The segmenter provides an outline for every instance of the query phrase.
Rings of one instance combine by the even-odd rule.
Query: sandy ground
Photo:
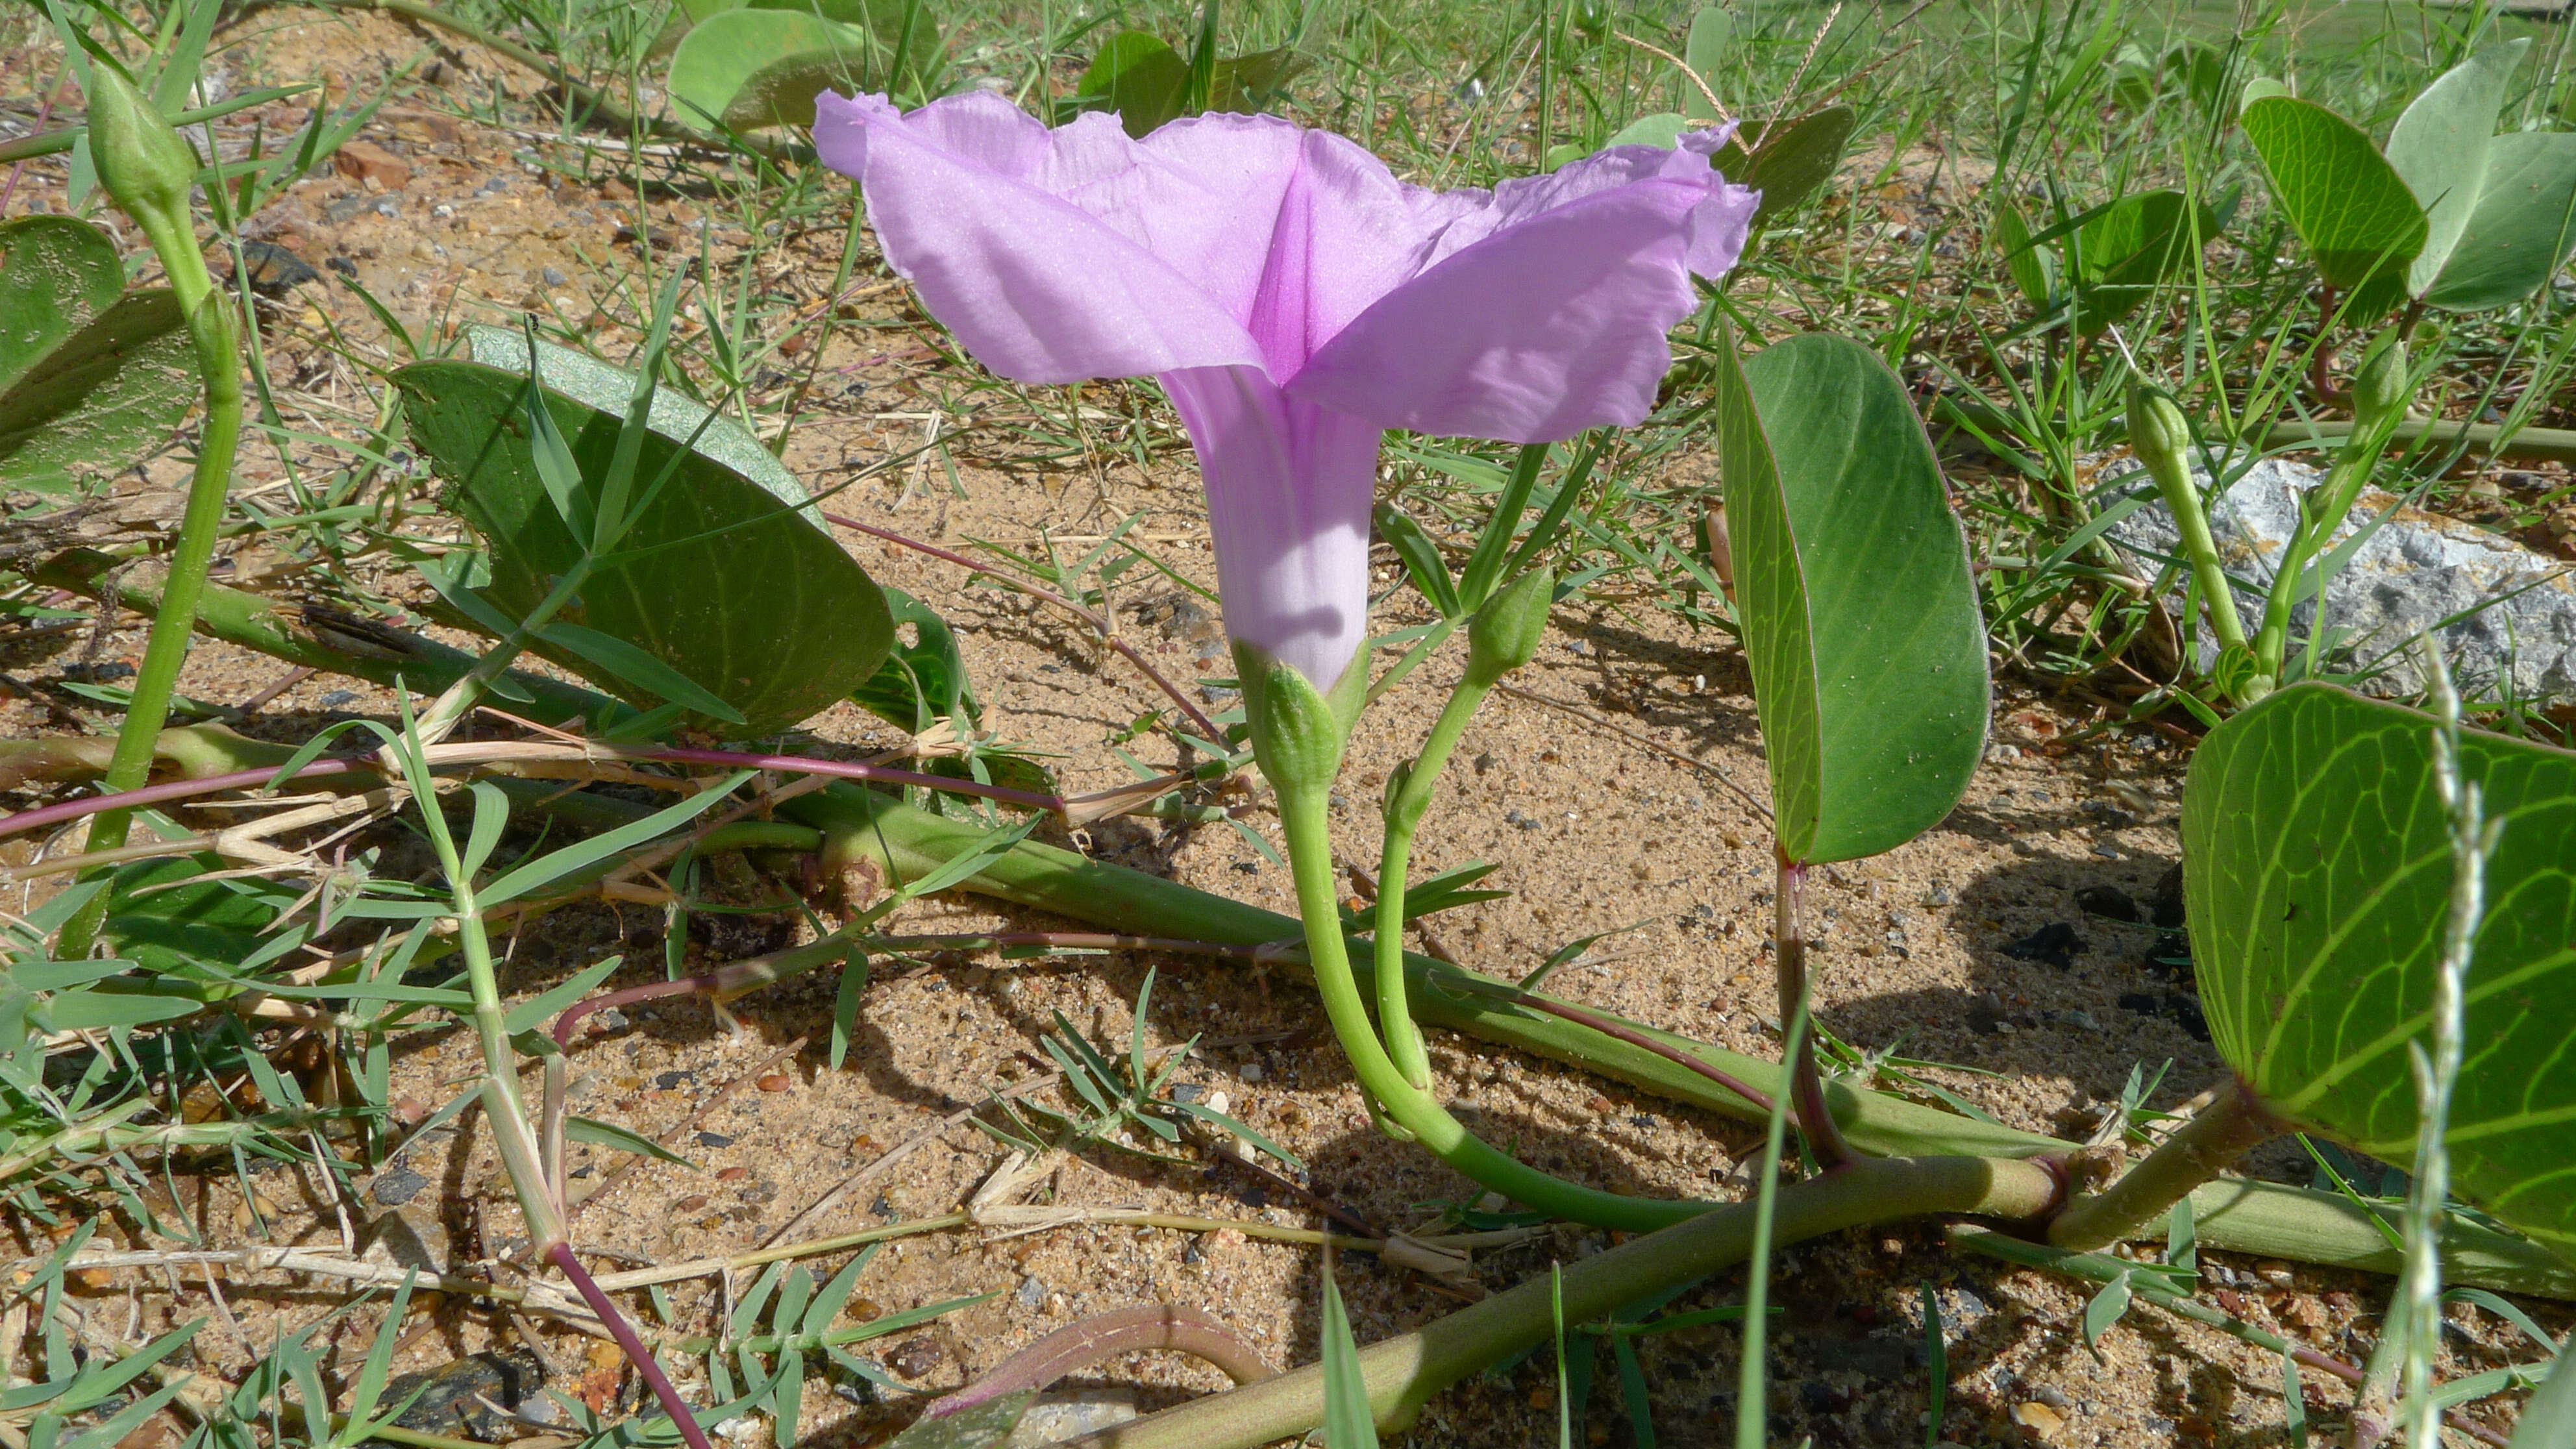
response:
[[[826,1069],[834,980],[821,974],[737,1001],[729,1024],[696,1001],[639,1006],[575,1045],[573,1110],[676,1140],[692,1165],[647,1164],[582,1202],[580,1241],[635,1261],[674,1262],[750,1250],[916,1133],[1047,1066],[1038,1040],[1057,1012],[1102,1043],[1123,1043],[1148,968],[1158,971],[1147,1041],[1218,1040],[1178,1073],[1309,1163],[1315,1192],[1375,1225],[1412,1226],[1475,1187],[1371,1129],[1315,999],[1291,979],[1236,964],[1125,954],[1004,964],[989,957],[880,965],[845,1069]],[[2187,980],[2153,963],[2160,933],[2098,913],[2152,902],[2174,861],[2182,747],[2150,730],[2109,730],[2067,747],[2093,708],[2005,686],[1986,765],[1948,821],[1889,856],[1820,872],[1811,892],[1821,1019],[1847,1042],[1954,1065],[1923,1073],[2013,1126],[2083,1136],[2138,1065],[2172,1064],[2156,1101],[2168,1106],[2216,1080]],[[1772,1052],[1766,782],[1740,651],[1655,611],[1565,609],[1538,660],[1471,728],[1425,828],[1416,873],[1486,859],[1509,897],[1437,918],[1443,946],[1469,968],[1515,977],[1576,937],[1616,931],[1552,984],[1571,998],[1754,1054]],[[2282,1441],[2279,1363],[2234,1339],[2140,1309],[2089,1352],[2076,1331],[2084,1296],[2056,1281],[1941,1252],[1934,1228],[1907,1226],[1822,1239],[1782,1255],[1772,1404],[1777,1443],[1919,1443],[1927,1397],[1920,1296],[1934,1286],[1949,1336],[1949,1441],[2080,1445],[2268,1444]],[[714,205],[565,180],[520,165],[533,141],[444,114],[510,77],[480,60],[390,107],[368,137],[410,169],[399,186],[331,174],[302,184],[250,229],[322,270],[354,277],[414,327],[543,307],[604,324],[634,309],[606,291],[642,229],[693,250]],[[919,1390],[946,1390],[1082,1315],[1149,1300],[1203,1307],[1280,1365],[1314,1358],[1320,1255],[1243,1235],[1089,1225],[1016,1238],[939,1232],[887,1246],[858,1287],[858,1315],[981,1294],[980,1305],[860,1349]],[[1740,1195],[1754,1132],[1506,1051],[1435,1038],[1438,1083],[1464,1121],[1544,1168],[1630,1193]],[[876,472],[837,495],[838,509],[936,544],[1095,536],[1128,515],[1171,567],[1212,585],[1204,515],[1184,456],[1066,474],[1014,456],[1007,434],[956,443],[955,466]],[[1109,743],[1160,696],[1068,620],[968,584],[958,569],[847,533],[870,572],[929,601],[957,627],[993,731],[1043,754],[1069,791],[1125,782]],[[225,1167],[175,1178],[172,1202],[214,1242],[339,1243],[343,1221],[398,1216],[450,1262],[492,1256],[517,1229],[487,1138],[434,1132],[341,1196],[310,1172],[260,1171],[264,1231]],[[958,392],[881,294],[834,343],[786,461],[829,488],[920,439],[919,400]],[[1049,1173],[1038,1199],[1313,1228],[1315,1210],[1206,1154],[1186,1169],[1097,1150]],[[374,412],[363,373],[315,342],[327,322],[365,354],[384,334],[349,291],[314,282],[282,299],[268,342],[292,409],[345,435]],[[1287,912],[1288,877],[1232,829],[1113,819],[1058,843]],[[802,1239],[950,1212],[1003,1157],[993,1138],[961,1124],[797,1226]],[[2247,1316],[2337,1353],[2360,1356],[2386,1283],[2216,1257]],[[228,56],[236,82],[321,61],[360,92],[424,43],[396,25],[264,11]],[[1456,670],[1452,658],[1425,666],[1362,721],[1336,818],[1347,860],[1373,867],[1383,774],[1414,748]],[[1735,1333],[1720,1326],[1642,1342],[1661,1443],[1719,1443],[1733,1423]],[[600,906],[557,912],[511,941],[507,987],[526,996],[618,950],[639,982],[662,953],[658,909]],[[1415,1442],[1467,1446],[1547,1443],[1555,1420],[1553,1370],[1536,1359],[1458,1388],[1431,1405]],[[272,1330],[321,1320],[347,1297],[328,1281],[267,1276],[229,1282],[230,1316],[198,1339],[199,1362],[237,1372]],[[1459,1307],[1462,1290],[1344,1254],[1338,1274],[1364,1342]],[[1142,585],[1116,596],[1121,624],[1177,679],[1209,672],[1207,626]],[[388,707],[379,690],[313,677],[269,700],[243,728],[297,742],[326,721]],[[477,1069],[467,1034],[432,1030],[397,1048],[396,1097],[434,1107]],[[809,1380],[800,1434],[811,1442],[880,1443],[911,1411]],[[398,1368],[425,1369],[509,1339],[492,1315],[453,1301],[415,1320]],[[1144,1357],[1078,1380],[1152,1409],[1223,1384],[1210,1369]],[[182,693],[236,703],[278,682],[282,664],[211,644],[191,658]],[[1478,1257],[1474,1282],[1497,1289],[1604,1247],[1606,1235],[1561,1227],[1539,1242]],[[800,302],[829,280],[845,212],[821,215],[777,294]],[[943,901],[905,911],[901,930],[1041,929],[1056,923]],[[16,672],[22,679],[136,658],[139,619]],[[543,1332],[559,1386],[601,1398],[616,1377],[572,1335]],[[2453,1343],[2455,1372],[2528,1356],[2512,1330],[2486,1317]],[[709,963],[793,939],[794,923],[766,917],[690,944]],[[899,734],[846,704],[809,723],[814,741],[883,749]],[[148,531],[176,473],[165,461],[100,530]],[[352,1373],[381,1316],[370,1307],[328,1327],[335,1373]],[[136,1279],[99,1291],[136,1297],[145,1330],[203,1310]],[[1634,1441],[1603,1353],[1589,1441]],[[681,1324],[712,1327],[726,1291],[709,1276],[670,1289]],[[0,703],[0,735],[62,730],[62,719],[14,696]],[[1387,561],[1381,629],[1427,618]],[[579,1148],[575,1192],[593,1191],[624,1158]],[[1677,1309],[1733,1301],[1740,1274],[1690,1292]],[[2260,1164],[2304,1181],[2305,1166],[2276,1151]],[[239,578],[264,568],[255,546],[233,555]],[[282,476],[253,453],[247,487]],[[2307,1376],[2319,1412],[2344,1397]]]

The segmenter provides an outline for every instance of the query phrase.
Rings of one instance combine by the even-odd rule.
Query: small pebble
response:
[[[732,1145],[735,1139],[729,1135],[702,1131],[695,1135],[697,1145],[708,1148],[723,1148]]]
[[[370,1189],[370,1194],[380,1205],[397,1206],[408,1202],[429,1184],[426,1177],[406,1167],[394,1167],[378,1175]]]
[[[1047,1299],[1048,1289],[1039,1278],[1031,1276],[1025,1278],[1015,1294],[1015,1299],[1022,1308],[1034,1310],[1042,1306]]]
[[[1238,1074],[1243,1081],[1249,1084],[1257,1084],[1264,1080],[1265,1072],[1263,1066],[1258,1062],[1247,1062],[1240,1067]]]
[[[2063,1416],[2045,1403],[2034,1400],[2015,1405],[2010,1412],[2011,1420],[2042,1441],[2051,1439],[2064,1429],[2065,1421]]]
[[[782,1073],[769,1073],[758,1078],[756,1084],[759,1091],[770,1093],[783,1092],[789,1090],[793,1083],[790,1077]]]

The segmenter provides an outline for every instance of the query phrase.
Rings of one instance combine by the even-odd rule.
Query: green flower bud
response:
[[[1288,664],[1260,659],[1253,650],[1238,645],[1237,658],[1245,689],[1245,701],[1255,757],[1264,775],[1283,796],[1328,789],[1338,773],[1346,741],[1341,719],[1328,700],[1303,673]]]
[[[88,123],[92,156],[101,184],[118,205],[148,227],[176,216],[184,226],[199,165],[193,150],[124,75],[103,62],[92,66],[88,100]]]
[[[2129,438],[2133,451],[2159,483],[2189,477],[2188,457],[2192,439],[2186,418],[2168,395],[2134,380],[2127,393],[2127,422]]]
[[[2352,391],[2357,433],[2373,430],[2382,420],[2401,415],[2410,399],[2408,350],[2402,337],[2393,328],[2374,341],[2354,379]]]
[[[1528,570],[1487,601],[1470,622],[1468,631],[1470,651],[1466,674],[1473,683],[1488,686],[1508,672],[1528,664],[1542,642],[1553,598],[1553,571],[1542,568]]]

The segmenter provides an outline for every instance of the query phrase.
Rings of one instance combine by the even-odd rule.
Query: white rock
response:
[[[1005,1444],[1004,1449],[1035,1449],[1106,1429],[1140,1417],[1136,1391],[1121,1386],[1107,1389],[1045,1394],[1035,1400]]]
[[[2411,509],[2387,493],[2370,488],[2325,551],[2377,522],[2376,530],[2335,573],[2328,590],[2329,671],[2373,671],[2357,688],[2382,696],[2408,696],[2423,689],[2422,673],[2406,644],[2417,634],[2452,616],[2468,615],[2440,628],[2439,635],[2462,693],[2472,698],[2512,695],[2534,704],[2576,697],[2576,567],[2479,527]],[[2273,458],[2257,464],[2211,504],[2211,529],[2237,587],[2238,607],[2249,636],[2258,629],[2264,600],[2247,582],[2267,585],[2298,520],[2297,497],[2323,480],[2320,469]],[[2152,500],[2112,526],[2107,535],[2149,579],[2180,549],[2170,515],[2142,472],[2134,481]],[[2315,610],[2313,599],[2291,613],[2290,651],[2303,651]],[[2203,620],[2197,637],[2202,668],[2213,665],[2219,648]],[[2169,605],[2179,613],[2179,588]]]

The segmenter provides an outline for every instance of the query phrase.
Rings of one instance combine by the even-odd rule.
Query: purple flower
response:
[[[1645,417],[1670,359],[1664,335],[1697,305],[1687,274],[1716,277],[1736,261],[1758,196],[1724,181],[1708,162],[1723,132],[1685,135],[1678,150],[1629,145],[1492,190],[1427,191],[1398,182],[1382,161],[1347,139],[1268,116],[1208,115],[1169,124],[1139,142],[1103,113],[1052,130],[995,95],[973,92],[902,114],[882,97],[821,96],[814,140],[827,164],[859,180],[884,253],[936,318],[994,373],[1035,385],[1153,373],[1172,399],[1201,458],[1229,634],[1330,689],[1364,641],[1372,475],[1384,428],[1538,443]]]

